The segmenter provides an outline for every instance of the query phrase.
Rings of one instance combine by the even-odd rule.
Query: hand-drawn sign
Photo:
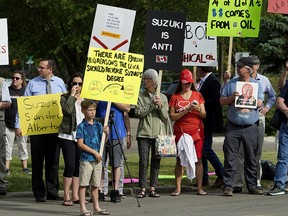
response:
[[[130,104],[137,104],[138,97],[143,70],[144,63],[144,59],[143,55],[97,48],[90,48],[87,62],[84,80],[84,84],[82,88],[81,97],[99,100],[123,103]]]
[[[127,9],[109,6],[98,4],[95,16],[93,28],[90,41],[90,47],[118,50],[127,52],[129,51],[130,41],[132,33],[136,11],[131,10]]]
[[[0,19],[0,65],[9,65],[9,61],[8,44],[8,32],[7,23],[7,19]]]
[[[212,36],[206,36],[207,23],[202,22],[186,22],[185,31],[184,49],[183,54],[183,66],[218,66],[217,55],[217,38]]]
[[[184,41],[184,37],[185,25],[186,19],[185,14],[181,13],[158,11],[153,11],[151,10],[147,12],[147,17],[144,42],[145,46],[144,48],[145,60],[145,68],[150,68],[162,70],[173,70],[180,71],[182,67],[182,58]]]
[[[268,12],[273,13],[288,14],[288,1],[286,0],[268,0]]]
[[[261,10],[262,4],[262,0],[210,0],[208,13],[207,32],[207,36],[220,36],[243,37],[258,37],[260,22]]]
[[[23,97],[18,97],[17,100],[19,115],[20,126],[23,135],[33,135],[42,134],[59,133],[59,125],[61,124],[63,116],[61,107],[60,102],[60,98],[61,94],[50,94],[48,95],[31,96]]]

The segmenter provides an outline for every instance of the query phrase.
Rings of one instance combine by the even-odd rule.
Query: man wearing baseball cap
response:
[[[239,96],[239,92],[236,92],[236,85],[237,81],[256,83],[258,84],[257,107],[261,107],[264,99],[262,88],[260,84],[254,79],[250,77],[253,65],[253,59],[250,57],[242,57],[237,63],[237,73],[240,76],[229,81],[225,86],[222,92],[219,104],[228,106],[227,115],[227,120],[228,118],[223,148],[224,154],[224,185],[223,190],[224,196],[233,196],[233,190],[235,183],[235,178],[237,167],[237,157],[241,143],[242,143],[244,147],[245,159],[244,164],[246,186],[249,194],[254,194],[258,195],[263,193],[262,189],[257,188],[257,174],[255,154],[257,147],[257,141],[259,118],[259,110],[251,108],[235,108],[235,97]]]
[[[267,94],[266,95],[265,105],[263,100],[263,104],[259,109],[259,115],[258,138],[258,142],[255,159],[256,157],[257,173],[257,187],[261,189],[261,177],[262,171],[261,162],[262,150],[264,141],[265,131],[265,116],[268,111],[269,111],[276,101],[276,94],[274,89],[269,80],[266,76],[259,74],[258,71],[260,67],[260,61],[258,57],[259,56],[253,55],[248,56],[251,57],[253,62],[252,71],[251,77],[257,80],[260,84],[262,88],[263,94]],[[242,146],[240,149],[237,172],[236,179],[236,184],[234,188],[234,192],[240,192],[242,191],[244,175],[244,167],[243,169],[244,161],[244,151]]]

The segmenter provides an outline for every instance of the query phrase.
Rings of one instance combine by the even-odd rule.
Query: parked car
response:
[[[177,87],[179,80],[175,80],[177,81],[173,81],[169,86],[164,94],[165,94],[168,100],[169,101],[172,95],[172,93],[173,95]]]

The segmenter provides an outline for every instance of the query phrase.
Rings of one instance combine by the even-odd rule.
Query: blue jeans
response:
[[[288,166],[288,127],[286,123],[282,123],[280,128],[279,135],[279,140],[278,155],[277,157],[278,161],[276,165],[276,168],[274,177],[274,181],[275,185],[280,186],[283,190],[285,186],[287,172]]]
[[[221,162],[216,154],[212,148],[213,138],[211,133],[205,133],[205,136],[203,148],[203,155],[202,160],[204,171],[203,182],[208,182],[208,177],[209,179],[208,172],[208,161],[210,162],[214,169],[216,173],[217,177],[223,179],[224,172],[224,168]]]

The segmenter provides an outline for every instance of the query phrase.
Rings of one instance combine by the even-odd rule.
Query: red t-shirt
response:
[[[174,129],[175,131],[179,131],[182,127],[183,132],[188,131],[194,130],[197,131],[200,127],[202,130],[203,126],[202,120],[200,117],[198,111],[194,110],[192,110],[185,115],[180,119],[176,121],[175,120]],[[205,101],[201,93],[194,91],[192,91],[191,98],[190,96],[189,100],[185,100],[179,93],[177,94],[173,94],[169,102],[169,107],[173,107],[175,108],[175,112],[178,113],[184,111],[184,108],[194,101],[195,100],[199,102],[199,104],[201,104],[205,102]]]

